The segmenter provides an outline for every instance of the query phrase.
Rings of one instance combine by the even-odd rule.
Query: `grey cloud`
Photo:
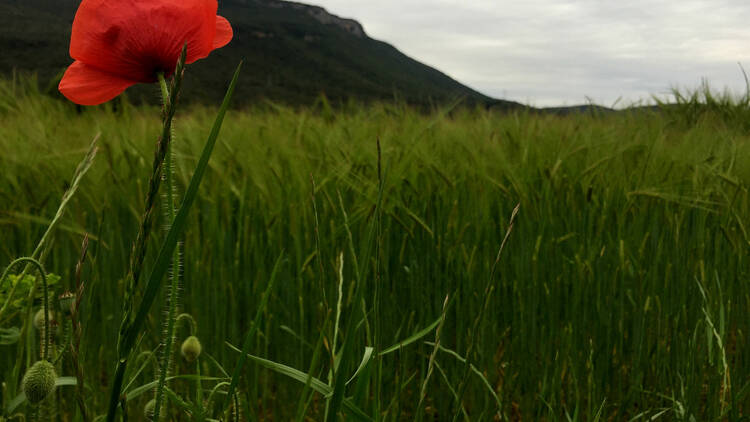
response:
[[[599,0],[529,0],[522,2],[479,0],[318,0],[320,4],[334,13],[358,19],[372,37],[388,41],[404,52],[451,75],[460,81],[489,95],[527,102],[538,105],[577,104],[585,101],[586,95],[606,105],[621,97],[624,103],[647,99],[653,94],[664,94],[672,86],[695,87],[704,76],[718,89],[728,86],[735,91],[744,91],[744,81],[736,62],[750,63],[750,3],[737,0],[630,1],[626,2]]]

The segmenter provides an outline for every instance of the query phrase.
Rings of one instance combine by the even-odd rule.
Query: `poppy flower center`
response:
[[[144,72],[144,79],[148,82],[153,82],[157,80],[157,75],[162,72],[166,78],[170,77],[174,72],[178,56],[174,56],[171,54],[167,55],[155,53],[145,53],[140,62]]]

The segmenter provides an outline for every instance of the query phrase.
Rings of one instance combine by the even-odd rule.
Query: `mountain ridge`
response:
[[[396,47],[368,36],[363,26],[357,20],[340,17],[319,6],[279,0],[226,0],[220,2],[219,13],[232,23],[235,35],[230,44],[214,52],[207,58],[191,65],[186,74],[184,97],[210,103],[221,100],[232,71],[242,59],[246,63],[235,94],[235,103],[245,105],[265,100],[291,104],[312,104],[323,95],[332,103],[385,101],[396,100],[419,106],[428,106],[453,102],[461,98],[466,104],[508,108],[526,107],[519,103],[494,99],[462,84],[439,70],[424,64],[400,52]],[[71,25],[79,2],[75,0],[5,0],[0,7],[0,48],[4,53],[0,58],[0,73],[7,75],[14,71],[36,72],[42,80],[54,78],[72,62],[68,50]],[[129,97],[137,102],[154,102],[153,87],[138,86],[128,90]]]

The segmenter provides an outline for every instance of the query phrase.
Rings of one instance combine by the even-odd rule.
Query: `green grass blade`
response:
[[[500,416],[502,409],[502,402],[489,381],[479,369],[474,365],[470,363],[470,370],[478,376],[490,394],[493,398],[498,408],[498,413]],[[437,345],[437,349],[446,353],[452,356],[461,363],[466,364],[467,360],[456,352],[441,345]],[[425,344],[430,346],[435,347],[435,343],[426,341]]]
[[[22,392],[12,400],[10,402],[6,410],[6,414],[10,414],[19,406],[26,401],[26,395]],[[55,380],[55,387],[68,386],[73,386],[77,385],[77,381],[75,377],[60,377]]]
[[[300,400],[298,404],[295,421],[300,422],[304,420],[304,415],[309,405],[312,394],[310,392],[313,375],[315,373],[322,354],[324,340],[330,323],[330,312],[327,314],[318,338],[309,367],[307,380],[304,388],[300,396]]]
[[[333,393],[333,389],[318,378],[312,377],[308,374],[288,366],[265,359],[246,353],[230,343],[225,342],[231,349],[237,352],[242,353],[249,359],[258,364],[266,368],[296,380],[304,384],[309,382],[310,387],[317,392],[327,397]],[[370,417],[360,409],[353,404],[351,400],[345,399],[342,402],[345,410],[353,417],[360,421],[373,421]]]
[[[245,360],[245,356],[247,355],[251,345],[253,337],[259,325],[261,316],[267,305],[269,297],[276,280],[283,256],[283,254],[278,257],[271,273],[270,279],[257,310],[252,324],[246,336],[243,344],[242,353],[233,372],[227,396],[219,408],[215,409],[217,413],[223,411],[228,407],[230,399],[233,395],[240,377]]]
[[[333,380],[333,393],[328,403],[326,418],[326,422],[335,422],[345,396],[346,382],[344,371],[353,355],[352,351],[355,334],[359,328],[350,322],[344,331],[344,342],[340,350],[340,359]],[[357,270],[357,282],[355,298],[351,303],[355,304],[355,309],[364,299],[366,274],[372,253],[374,243],[376,239],[377,227],[377,219],[372,219],[369,228],[364,247],[363,259],[359,261],[360,266]],[[381,184],[378,191],[375,213],[379,213],[381,208],[384,194],[384,186]],[[355,312],[349,317],[354,319]]]
[[[427,335],[435,329],[442,319],[442,315],[432,323],[423,329],[417,332],[405,339],[383,350],[379,354],[379,356],[384,356],[411,344],[419,340]]]
[[[357,376],[369,362],[371,359],[374,351],[374,347],[366,347],[360,364],[355,372],[352,376],[346,383],[348,386]]]
[[[156,380],[134,388],[132,390],[126,391],[126,396],[128,401],[132,400],[141,395],[148,392],[152,391],[157,386],[159,381]],[[190,380],[213,381],[218,381],[225,380],[228,378],[220,377],[214,377],[194,375],[187,374],[189,375],[178,375],[167,377],[167,380],[170,381],[179,379]]]
[[[421,421],[423,416],[422,412],[424,401],[427,395],[427,389],[433,369],[436,363],[435,360],[440,342],[440,336],[449,306],[449,297],[446,296],[444,303],[440,321],[436,329],[435,338],[435,346],[429,358],[427,370],[420,392],[420,396],[416,412],[416,420]]]

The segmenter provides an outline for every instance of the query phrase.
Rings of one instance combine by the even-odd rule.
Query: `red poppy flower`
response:
[[[75,61],[66,71],[58,88],[69,100],[82,105],[94,105],[103,103],[112,99],[134,84],[157,82],[157,73],[162,72],[168,77],[173,73],[182,48],[187,43],[187,64],[206,57],[210,52],[227,44],[232,39],[232,28],[226,19],[217,15],[217,0],[83,0],[74,18],[70,46],[70,55]]]

